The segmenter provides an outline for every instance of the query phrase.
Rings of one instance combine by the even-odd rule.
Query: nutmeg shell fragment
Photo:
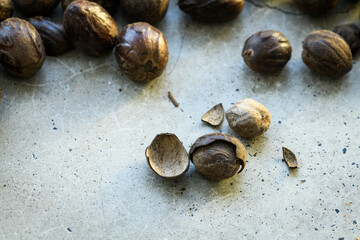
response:
[[[222,104],[220,103],[211,108],[210,110],[205,113],[201,120],[213,126],[218,126],[223,122],[224,116],[224,109]]]
[[[189,157],[186,150],[180,141],[175,134],[167,133],[163,133],[157,135],[152,142],[147,148],[145,153],[147,161],[151,169],[157,174],[162,177],[166,179],[175,179],[182,176],[188,171],[190,162]]]
[[[158,22],[162,20],[165,16],[167,12],[169,4],[169,0],[120,0],[121,8],[131,22],[147,22],[153,24]]]
[[[164,71],[168,63],[169,55],[167,42],[162,32],[149,24],[144,22],[139,22],[130,24],[124,27],[117,38],[117,43],[115,51],[115,56],[119,66],[131,80],[142,82],[148,82],[160,76]]]
[[[300,9],[304,12],[310,15],[317,16],[321,15],[326,13],[335,7],[339,2],[339,0],[294,0],[294,2],[298,7]]]
[[[9,18],[0,23],[0,62],[4,68],[12,75],[24,78],[32,76],[41,68],[45,58],[45,49],[41,37],[32,24],[26,21],[18,18]]]
[[[283,153],[283,157],[289,168],[298,168],[298,161],[295,155],[292,151],[285,147],[282,147]]]
[[[197,139],[189,151],[190,159],[193,163],[198,171],[208,178],[214,180],[221,180],[229,178],[243,171],[246,165],[247,152],[242,143],[236,138],[228,134],[212,133],[203,136]]]
[[[0,22],[6,19],[11,17],[13,13],[13,9],[12,5],[11,0],[0,0]]]
[[[326,76],[333,78],[337,78],[342,76],[351,71],[352,67],[352,55],[351,50],[349,46],[343,38],[339,35],[331,31],[325,30],[319,30],[310,33],[303,42],[303,47],[302,58],[304,62],[308,67],[314,71]]]
[[[356,54],[356,53],[360,47],[360,29],[357,25],[352,23],[353,24],[344,24],[336,26],[332,31],[337,34],[344,38],[344,39],[348,44],[352,52],[352,55]]]
[[[264,31],[260,31],[254,34],[247,39],[244,45],[242,52],[242,56],[246,64],[254,71],[259,73],[268,74],[276,73],[282,70],[289,60],[290,60],[292,52],[292,48],[287,38],[281,33],[277,31],[271,30],[266,30]]]
[[[93,56],[101,56],[111,52],[114,47],[118,33],[118,28],[116,23],[109,13],[101,6],[97,3],[83,0],[78,0],[71,3],[65,10],[63,23],[66,34],[75,47]]]
[[[212,23],[218,23],[230,21],[235,19],[241,12],[244,6],[244,0],[225,0],[227,1],[221,0],[179,0],[178,4],[181,10],[187,14],[193,19],[198,21]]]
[[[40,15],[45,16],[50,14],[57,6],[60,0],[13,0],[16,8],[25,15],[30,17],[31,16],[35,16]]]

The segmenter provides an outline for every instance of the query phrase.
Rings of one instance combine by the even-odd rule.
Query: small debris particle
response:
[[[6,187],[6,184],[4,184],[3,187]]]
[[[346,240],[344,239],[346,238],[342,237],[337,240]]]
[[[343,150],[343,154],[346,154],[347,150],[345,147]]]
[[[263,182],[264,182],[264,179],[260,180]]]
[[[185,191],[186,189],[187,188],[182,188],[181,191]]]
[[[122,92],[122,89],[120,87],[119,92]]]
[[[283,153],[283,157],[287,164],[289,168],[298,168],[298,162],[296,157],[294,153],[285,147],[282,147]]]
[[[37,160],[39,158],[34,154],[32,152],[32,156],[34,160]]]
[[[57,128],[55,127],[53,127],[53,130],[57,130]]]
[[[178,108],[179,104],[175,99],[172,93],[170,92],[172,91],[168,91],[168,96],[172,103],[173,103],[176,108],[177,106]]]
[[[73,149],[69,148],[69,152],[72,152],[72,150]]]
[[[71,232],[73,231],[69,228],[67,228],[68,233],[69,232]]]
[[[318,231],[318,228],[315,227],[314,230],[317,231]]]
[[[307,181],[305,180],[301,180],[301,183],[305,183]]]
[[[341,212],[337,209],[335,209],[335,212],[337,213]]]

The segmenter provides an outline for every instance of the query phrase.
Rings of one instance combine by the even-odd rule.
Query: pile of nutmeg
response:
[[[74,47],[93,56],[100,56],[108,54],[115,48],[115,56],[119,66],[131,80],[147,82],[160,76],[165,70],[169,57],[167,42],[162,32],[151,25],[162,20],[166,14],[170,0],[119,0],[122,10],[132,23],[119,30],[117,25],[111,15],[117,5],[115,0],[61,0],[62,7],[64,11],[63,24],[56,23],[49,18],[42,16],[50,14],[57,6],[60,0],[13,0],[0,0],[0,64],[12,75],[26,78],[32,76],[41,68],[46,55],[58,55]],[[360,30],[355,24],[339,25],[332,31],[320,30],[310,33],[303,42],[302,60],[311,69],[323,75],[334,78],[341,77],[352,69],[352,56],[360,47]],[[223,179],[234,175],[241,166],[244,170],[246,159],[246,151],[242,144],[234,137],[222,134],[214,134],[198,138],[190,152],[190,156],[200,172],[213,179]],[[272,30],[266,30],[255,33],[246,40],[242,52],[245,63],[254,71],[265,74],[272,74],[281,71],[291,58],[292,48],[288,40],[282,33]],[[146,154],[151,168],[160,175],[170,178],[182,175],[189,167],[187,154],[176,136],[169,134],[161,134],[155,138],[152,144],[147,149]],[[197,21],[208,23],[216,23],[234,20],[241,12],[244,6],[245,0],[179,0],[178,4],[181,10]],[[245,100],[236,104],[233,110],[226,111],[230,127],[241,136],[252,137],[263,133],[270,125],[270,113],[262,111],[264,106],[252,100]],[[340,0],[293,0],[302,11],[311,15],[319,15],[328,12],[338,4]],[[13,5],[25,16],[30,17],[26,20],[12,17]]]

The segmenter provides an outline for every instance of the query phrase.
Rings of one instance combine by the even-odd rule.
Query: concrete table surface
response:
[[[293,6],[290,0],[272,1],[248,0],[241,15],[233,22],[208,25],[193,21],[180,11],[175,0],[171,2],[166,18],[157,26],[165,35],[169,43],[170,59],[164,76],[147,84],[138,84],[127,79],[117,65],[113,54],[100,58],[94,58],[75,50],[57,57],[47,57],[42,69],[33,77],[25,80],[14,78],[0,69],[1,102],[0,107],[0,239],[315,239],[355,239],[360,237],[360,103],[359,58],[355,56],[353,70],[341,79],[333,80],[322,77],[309,70],[301,60],[302,41],[311,30],[332,29],[335,25],[359,20],[360,3],[345,0],[329,14],[315,19],[303,14]],[[244,173],[220,182],[206,180],[192,166],[185,176],[175,181],[167,181],[157,176],[147,165],[144,152],[156,134],[164,132],[176,133],[188,151],[192,143],[203,134],[215,132],[233,133],[225,120],[220,128],[213,129],[199,120],[206,111],[221,102],[227,110],[233,103],[244,98],[252,98],[266,105],[272,114],[272,123],[269,130],[262,136],[252,140],[241,139],[248,151],[248,162]],[[292,59],[279,75],[265,76],[252,72],[243,62],[241,52],[244,42],[251,34],[264,29],[280,30],[289,40],[293,48]],[[289,170],[282,158],[282,145],[295,152],[300,162],[299,170]],[[115,17],[120,29],[127,23],[119,11]],[[181,105],[176,109],[167,97],[169,90]],[[61,11],[58,7],[57,14],[60,20]]]

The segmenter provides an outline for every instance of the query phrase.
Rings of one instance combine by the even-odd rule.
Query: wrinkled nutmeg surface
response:
[[[71,3],[66,9],[64,13],[64,28],[67,36],[75,47],[93,56],[100,56],[109,53],[114,47],[118,30],[117,26],[114,20],[108,12],[103,7],[96,3],[83,0],[78,0]]]
[[[121,7],[124,12],[128,18],[132,22],[137,22],[139,21],[151,23],[156,23],[162,20],[165,16],[167,12],[169,4],[169,0],[120,0]]]
[[[40,17],[33,17],[28,20],[36,29],[40,35],[43,41],[46,52],[47,55],[54,56],[65,52],[72,47],[66,36],[63,26],[54,22],[49,18],[38,16]]]
[[[244,45],[242,52],[242,56],[245,62],[253,71],[266,74],[269,73],[275,73],[281,71],[290,59],[291,58],[292,48],[287,38],[285,37],[279,32],[271,30],[264,31],[260,31],[254,34],[247,39]]]
[[[115,51],[115,57],[120,67],[131,80],[142,82],[148,82],[160,76],[165,70],[169,57],[167,41],[161,31],[147,23],[141,22],[126,25],[120,33],[117,39],[117,45]]]
[[[13,13],[13,8],[11,2],[11,0],[0,0],[0,22],[6,19],[11,17]]]
[[[169,179],[175,179],[183,175],[188,171],[190,162],[189,157],[186,150],[176,135],[168,133],[164,133],[162,134],[158,134],[147,148],[145,152],[146,158],[148,163],[152,170],[160,176]]]
[[[244,0],[179,0],[178,4],[181,10],[189,15],[193,19],[199,21],[213,23],[218,23],[233,20],[240,14],[244,6]]]
[[[336,6],[339,2],[339,0],[294,0],[295,4],[304,12],[311,15],[318,16],[316,15],[321,15],[329,11]]]
[[[45,15],[49,15],[57,6],[60,0],[13,0],[15,4],[15,7],[25,15],[28,16]]]
[[[118,1],[114,0],[89,0],[89,1],[97,3],[107,10],[110,13],[114,12],[117,4],[115,3]],[[74,0],[61,0],[61,6],[63,10],[64,12],[68,6],[71,2],[76,1]]]
[[[41,37],[34,27],[27,21],[17,18],[9,18],[0,23],[0,62],[7,71],[13,75],[25,78],[31,76],[37,72],[41,67],[45,58],[45,51]]]
[[[305,64],[311,69],[325,76],[333,78],[337,78],[342,76],[349,72],[352,68],[352,55],[351,50],[349,46],[342,37],[335,33],[331,31],[325,30],[318,30],[320,31],[315,31],[309,34],[303,42],[303,47],[302,58]]]
[[[214,180],[221,180],[229,178],[235,175],[235,174],[244,170],[246,163],[246,159],[247,153],[245,148],[239,140],[230,135],[217,133],[205,135],[197,139],[190,149],[190,158],[198,171],[208,178]]]
[[[266,107],[260,103],[254,100],[250,99],[246,99],[238,102],[233,105],[230,109],[226,111],[226,118],[228,122],[230,127],[234,132],[243,137],[248,138],[252,138],[260,135],[267,131],[270,125],[271,121],[271,117],[270,113]]]
[[[333,31],[342,37],[343,37],[350,47],[353,55],[357,52],[360,47],[360,31],[359,27],[355,24],[342,24],[344,25],[339,25],[334,28]]]

